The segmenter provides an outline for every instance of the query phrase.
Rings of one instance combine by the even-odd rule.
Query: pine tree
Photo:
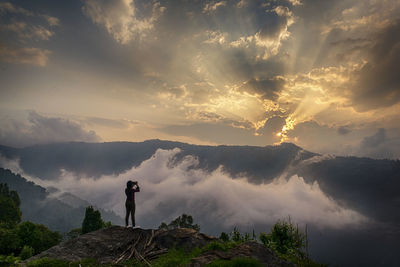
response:
[[[102,220],[101,215],[99,211],[94,209],[92,206],[88,206],[85,213],[85,217],[82,224],[82,234],[98,230],[102,228],[106,225],[104,221]]]

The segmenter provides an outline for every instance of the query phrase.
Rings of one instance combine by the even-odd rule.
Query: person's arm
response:
[[[137,184],[136,187],[134,190],[134,192],[140,192],[140,188]]]

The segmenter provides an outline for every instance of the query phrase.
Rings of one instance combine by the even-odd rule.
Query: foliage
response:
[[[6,267],[13,266],[19,266],[17,265],[20,261],[20,258],[13,255],[0,255],[0,266],[3,267],[8,266]]]
[[[44,257],[44,258],[39,259],[32,261],[28,263],[28,267],[81,267],[79,266],[92,267],[102,266],[107,267],[112,265],[103,264],[99,264],[95,259],[84,259],[80,261],[76,262],[70,262],[58,259],[56,259]]]
[[[88,206],[86,209],[85,216],[82,225],[82,234],[83,234],[101,229],[107,227],[111,226],[111,222],[109,222],[105,223],[102,219],[101,217],[101,213],[97,210],[95,210],[92,206]]]
[[[19,249],[19,244],[20,244],[18,236],[15,229],[4,228],[0,228],[0,254],[7,255],[8,255],[15,252]]]
[[[16,191],[11,190],[10,192],[8,185],[0,183],[0,211],[1,209],[0,218],[0,222],[3,226],[7,226],[11,227],[20,222],[21,220],[21,213],[19,208],[20,204],[20,199]]]
[[[237,259],[229,260],[230,261],[224,260],[215,260],[211,263],[205,266],[214,267],[261,267],[262,265],[258,260],[251,258],[235,258]]]
[[[289,221],[283,220],[279,220],[272,228],[269,234],[260,233],[260,241],[266,246],[270,248],[280,254],[285,255],[290,255],[301,258],[305,258],[306,254],[305,252],[306,246],[306,236],[298,227],[293,225],[289,217]]]
[[[160,226],[157,228],[162,229],[167,229],[167,230],[179,228],[188,228],[193,229],[197,231],[200,231],[200,226],[197,224],[193,224],[193,218],[191,215],[183,214],[182,215],[178,217],[172,221],[167,225],[165,222],[162,222]]]
[[[19,246],[21,250],[24,245],[32,247],[34,249],[34,253],[37,254],[43,251],[48,249],[53,246],[58,244],[61,240],[61,235],[57,232],[50,231],[46,226],[39,224],[35,224],[31,222],[27,221],[22,223],[17,226],[16,231],[20,243]]]
[[[213,241],[208,244],[201,249],[202,251],[203,252],[212,250],[227,251],[235,247],[239,244],[238,242],[230,241],[225,242]]]
[[[1,210],[0,239],[0,254],[7,255],[13,254],[20,255],[23,260],[35,254],[37,254],[59,243],[61,239],[61,235],[59,233],[50,231],[46,226],[29,222],[25,222],[19,223],[21,219],[21,214],[19,209],[20,199],[16,191],[10,191],[7,184],[0,184],[0,206]]]
[[[230,234],[231,240],[235,242],[243,242],[252,240],[256,240],[256,235],[255,237],[254,229],[252,234],[251,236],[249,233],[247,233],[241,234],[241,233],[237,227],[234,227],[234,229]],[[222,236],[222,233],[221,234]]]
[[[224,242],[226,242],[230,240],[230,238],[228,234],[224,232],[223,231],[220,235],[219,239],[220,239]]]
[[[29,267],[69,267],[70,265],[70,263],[69,262],[57,259],[47,258],[42,258],[30,262],[26,265]]]
[[[19,257],[22,259],[20,260],[25,260],[33,256],[34,252],[34,249],[32,247],[25,245],[24,246],[21,251],[19,255]]]
[[[294,226],[289,217],[289,220],[280,220],[273,226],[269,234],[260,233],[260,241],[266,246],[271,249],[280,257],[287,260],[292,262],[301,267],[321,267],[326,265],[317,263],[310,259],[306,252],[307,246],[307,237],[305,233],[299,230],[298,226]]]
[[[157,267],[170,267],[185,266],[189,263],[192,258],[199,256],[201,252],[200,249],[194,248],[191,252],[187,252],[182,248],[178,249],[174,248],[167,251],[169,252],[164,255],[163,255],[154,261],[152,262],[152,266]]]

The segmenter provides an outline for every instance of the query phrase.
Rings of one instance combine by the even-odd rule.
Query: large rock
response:
[[[178,247],[182,247],[186,250],[189,251],[196,247],[202,247],[212,241],[217,241],[218,239],[196,231],[192,229],[181,228],[171,230],[135,229],[116,226],[107,228],[82,235],[77,238],[63,242],[27,260],[31,261],[35,259],[46,257],[71,261],[79,261],[86,258],[94,258],[100,263],[115,264],[132,258],[149,263],[152,260],[167,252],[169,248]],[[205,265],[216,259],[222,259],[229,260],[241,257],[246,257],[258,259],[265,266],[275,267],[276,266],[292,266],[294,265],[278,258],[271,250],[260,244],[254,241],[248,241],[241,244],[233,248],[226,252],[215,250],[205,252],[191,261],[190,266],[196,267]]]
[[[146,261],[151,260],[165,253],[172,247],[183,247],[188,250],[206,245],[210,241],[216,240],[216,238],[194,231],[196,230],[183,228],[171,230],[136,229],[113,226],[108,228],[96,231],[82,235],[77,238],[64,242],[45,251],[29,259],[28,261],[45,257],[60,259],[70,261],[79,261],[85,258],[94,258],[100,263],[115,263],[132,258]]]

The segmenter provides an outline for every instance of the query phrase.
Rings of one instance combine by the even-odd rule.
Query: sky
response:
[[[395,0],[365,0],[361,1],[337,0],[206,1],[90,0],[50,1],[37,0],[33,1],[0,1],[0,144],[17,147],[46,143],[72,141],[100,142],[117,141],[141,141],[154,138],[200,144],[256,145],[261,146],[291,142],[313,152],[341,155],[348,155],[400,159],[400,2]]]

